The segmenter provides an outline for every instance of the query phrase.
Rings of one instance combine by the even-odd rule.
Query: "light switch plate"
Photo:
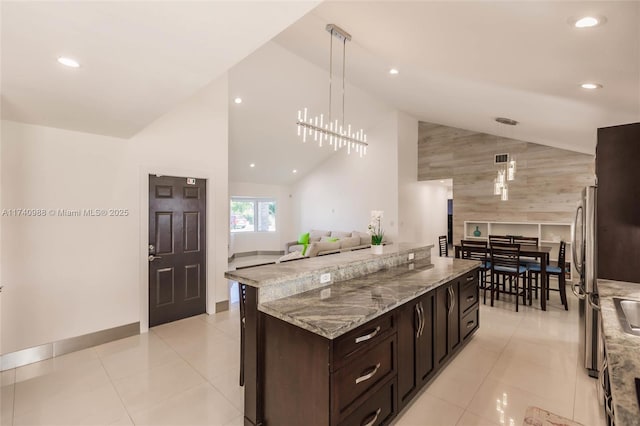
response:
[[[413,260],[415,256],[414,253],[409,253],[408,256],[408,260]]]
[[[331,274],[329,273],[323,273],[325,274],[321,274],[320,279],[320,283],[327,283],[331,281]]]

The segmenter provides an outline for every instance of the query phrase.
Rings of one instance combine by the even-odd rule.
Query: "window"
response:
[[[274,232],[276,229],[275,217],[276,213],[276,202],[271,199],[262,199],[238,197],[232,197],[230,205],[230,232]]]

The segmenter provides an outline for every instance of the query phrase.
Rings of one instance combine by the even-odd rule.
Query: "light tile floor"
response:
[[[2,373],[0,424],[5,425],[242,425],[243,391],[238,385],[239,357],[239,329],[237,304],[231,310],[211,316],[203,315],[156,327],[146,334],[131,337]],[[527,405],[535,405],[590,426],[604,424],[596,391],[597,381],[588,377],[579,363],[577,302],[570,296],[570,312],[561,309],[557,294],[553,294],[549,309],[546,313],[535,307],[525,307],[515,314],[513,305],[500,302],[493,308],[481,305],[481,328],[466,347],[394,422],[397,426],[494,425],[521,425]]]

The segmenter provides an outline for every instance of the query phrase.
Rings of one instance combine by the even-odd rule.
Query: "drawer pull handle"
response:
[[[378,326],[370,333],[356,338],[355,341],[356,344],[360,343],[364,341],[370,340],[371,338],[375,337],[380,330],[380,326]]]
[[[369,421],[367,421],[368,419],[367,417],[364,422],[363,421],[362,426],[373,426],[377,420],[381,412],[381,410],[379,407],[376,412],[369,416],[373,418]]]
[[[377,372],[381,365],[379,362],[372,370],[372,371],[359,377],[355,379],[355,384],[359,384],[360,383],[368,380],[372,378]]]
[[[472,275],[466,278],[467,283],[468,282],[469,282],[473,281],[475,277]]]
[[[466,328],[468,329],[473,327],[475,323],[474,321],[470,321],[468,322],[467,323]]]
[[[470,302],[474,300],[475,298],[475,296],[471,295],[472,296],[468,296],[466,299],[467,302]]]

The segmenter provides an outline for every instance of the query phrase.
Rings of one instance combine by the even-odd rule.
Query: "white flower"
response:
[[[380,210],[372,210],[371,213],[371,221],[372,223],[380,221],[383,217],[384,212]]]

